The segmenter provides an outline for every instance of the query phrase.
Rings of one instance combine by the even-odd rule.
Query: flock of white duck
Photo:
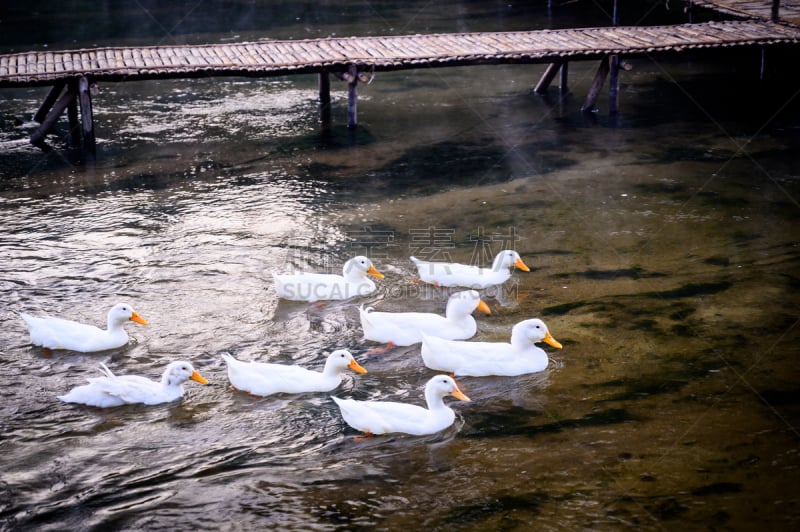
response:
[[[418,270],[420,280],[440,286],[470,288],[450,295],[444,315],[416,312],[379,312],[360,306],[359,313],[365,339],[393,346],[406,346],[421,343],[421,355],[426,367],[451,374],[432,377],[424,388],[427,408],[398,402],[362,401],[332,397],[340,409],[343,419],[352,427],[368,435],[398,432],[416,435],[430,434],[443,430],[453,423],[456,414],[442,400],[449,395],[463,401],[471,400],[458,388],[453,376],[513,376],[542,371],[548,366],[547,353],[534,344],[544,342],[555,348],[561,348],[540,319],[529,319],[516,324],[512,329],[510,343],[468,342],[478,328],[472,313],[476,310],[489,314],[489,308],[476,290],[505,283],[514,268],[530,271],[516,251],[506,250],[497,254],[491,269],[452,263],[424,261],[411,257]],[[297,366],[241,361],[223,353],[230,383],[236,389],[260,396],[282,393],[328,392],[340,385],[343,371],[367,372],[347,350],[341,349],[329,354],[322,373]],[[186,380],[208,383],[186,360],[169,363],[159,382],[139,376],[115,374],[101,363],[102,374],[58,397],[63,401],[101,407],[138,403],[150,405],[173,401],[182,397]],[[127,304],[121,302],[108,311],[107,330],[55,317],[34,317],[23,313],[19,314],[29,328],[31,343],[52,350],[95,352],[121,347],[129,341],[123,324],[133,321],[144,325],[148,323]],[[368,258],[359,255],[345,263],[342,275],[303,273],[273,276],[278,296],[285,299],[311,302],[346,299],[371,294],[377,287],[369,277],[384,278]]]

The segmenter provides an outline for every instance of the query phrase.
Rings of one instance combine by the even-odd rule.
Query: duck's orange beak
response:
[[[358,373],[362,374],[366,374],[367,372],[368,371],[361,366],[354,359],[349,363],[348,368]]]
[[[450,394],[451,395],[456,398],[462,401],[469,402],[471,401],[469,397],[464,394],[457,386]]]
[[[143,325],[148,325],[148,321],[144,319],[134,311],[131,316],[130,320]]]
[[[477,309],[485,314],[490,315],[491,311],[489,307],[483,300],[479,300],[479,305],[478,303]]]
[[[548,331],[542,341],[555,348],[561,349],[562,348],[562,344],[555,339]]]
[[[202,377],[195,369],[190,377],[190,379],[200,383],[203,384],[208,384],[208,381],[203,377]]]
[[[379,279],[383,279],[384,275],[379,272],[374,266],[369,266],[371,267],[367,270],[367,274],[371,275]]]
[[[518,259],[517,259],[514,265],[517,269],[527,272],[529,272],[530,268],[523,262],[521,258],[520,258]]]

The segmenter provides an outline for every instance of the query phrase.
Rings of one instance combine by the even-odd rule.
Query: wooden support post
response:
[[[66,84],[66,80],[59,80],[54,85],[49,92],[39,110],[35,113],[34,118],[35,121],[41,124],[44,120],[48,113],[60,96]]]
[[[609,114],[616,115],[619,111],[619,55],[613,55],[608,58],[609,66]]]
[[[566,95],[568,92],[568,62],[564,61],[561,66],[560,70],[559,91],[562,96]]]
[[[79,80],[79,91],[78,96],[80,104],[82,128],[81,127],[83,141],[82,150],[86,160],[94,160],[96,153],[96,146],[91,99],[89,80],[83,75]]]
[[[329,127],[331,123],[331,113],[330,76],[328,72],[324,70],[319,73],[319,87],[320,109],[320,119],[323,127]]]
[[[599,66],[584,103],[580,110],[584,112],[589,112],[593,110],[602,87],[609,72],[609,62],[607,57],[604,57],[600,62]]]
[[[357,94],[358,74],[356,64],[352,64],[349,66],[347,79],[348,83],[348,104],[347,108],[348,120],[348,127],[353,128],[357,126]]]
[[[562,63],[556,62],[549,64],[533,91],[538,94],[544,94],[547,90],[552,81],[562,66]]]
[[[70,99],[67,109],[71,146],[76,148],[81,146],[81,126],[78,119],[78,107],[77,98],[74,97]],[[77,95],[78,91],[78,83],[76,79],[72,79],[69,83],[71,93]]]
[[[31,136],[30,143],[38,147],[43,147],[44,143],[44,139],[70,102],[76,98],[76,92],[69,86],[67,91],[58,99],[46,115],[40,126]]]
[[[780,17],[779,16],[779,8],[780,0],[772,0],[771,13],[771,20],[774,22],[778,22]]]

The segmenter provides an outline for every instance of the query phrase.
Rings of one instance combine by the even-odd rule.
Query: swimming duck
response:
[[[381,279],[385,276],[379,272],[368,257],[357,256],[344,263],[342,275],[299,272],[295,274],[273,274],[276,291],[279,297],[290,300],[313,302],[324,300],[341,300],[370,294],[376,290],[376,285],[367,275]]]
[[[341,372],[348,368],[358,373],[364,374],[368,372],[358,364],[350,352],[346,350],[336,350],[328,356],[322,373],[296,366],[254,362],[246,362],[240,361],[227,354],[222,355],[227,365],[229,379],[234,388],[256,395],[263,396],[278,393],[324,392],[336,388],[341,382]]]
[[[484,268],[459,263],[433,262],[421,260],[411,256],[410,260],[416,265],[421,281],[447,287],[456,286],[480,289],[502,284],[510,278],[512,269],[516,268],[526,272],[530,271],[529,267],[524,263],[518,253],[512,250],[504,250],[496,255],[491,268]]]
[[[455,421],[455,412],[444,404],[443,397],[450,395],[462,401],[471,401],[458,387],[455,381],[447,375],[438,375],[429,380],[425,388],[426,408],[406,403],[377,401],[361,401],[332,397],[340,409],[345,422],[355,429],[364,432],[367,436],[397,432],[415,435],[424,435],[436,433],[450,426]]]
[[[88,379],[88,384],[76,387],[64,395],[58,396],[61,401],[99,407],[107,407],[120,406],[126,404],[139,404],[154,405],[173,401],[182,397],[184,392],[182,384],[190,379],[206,385],[208,381],[199,374],[188,361],[177,361],[169,364],[163,374],[160,382],[133,375],[117,376],[101,362],[100,367],[105,376]]]
[[[486,314],[492,313],[487,304],[481,300],[477,291],[469,290],[452,294],[447,303],[445,317],[431,313],[409,312],[376,312],[370,307],[365,309],[363,305],[359,309],[361,323],[365,339],[393,345],[406,346],[421,342],[423,332],[428,334],[450,339],[466,339],[471,337],[477,332],[477,325],[471,313],[477,309]]]
[[[548,366],[547,353],[533,344],[543,342],[561,350],[562,345],[551,335],[543,321],[539,319],[530,319],[518,323],[512,328],[511,343],[505,343],[451,341],[427,335],[423,336],[421,352],[425,365],[434,370],[450,372],[459,376],[486,376],[490,375],[513,376],[542,371]]]
[[[95,326],[49,316],[35,317],[20,312],[20,317],[25,321],[29,329],[31,343],[50,349],[63,349],[81,352],[92,352],[112,349],[125,345],[130,339],[122,326],[130,320],[143,325],[148,325],[147,321],[138,315],[130,305],[123,303],[119,303],[112,307],[107,316],[107,330],[103,330]]]

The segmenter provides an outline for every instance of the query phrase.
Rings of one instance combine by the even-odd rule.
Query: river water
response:
[[[637,59],[622,78],[620,116],[610,117],[604,94],[594,114],[578,111],[596,65],[572,63],[569,97],[530,95],[543,66],[487,66],[384,73],[360,88],[359,127],[347,130],[345,86],[334,81],[334,124],[327,132],[319,128],[315,76],[256,79],[224,78],[103,84],[94,99],[99,147],[95,166],[72,165],[64,143],[65,123],[46,154],[28,144],[32,116],[48,89],[0,90],[0,368],[0,527],[9,530],[241,530],[268,529],[315,530],[619,530],[789,530],[798,527],[799,406],[800,168],[800,109],[796,82],[758,80],[760,53]],[[434,373],[423,366],[417,345],[374,355],[361,334],[356,307],[443,312],[446,290],[415,284],[410,255],[485,263],[504,246],[516,248],[532,270],[483,295],[494,312],[478,319],[477,341],[505,341],[516,321],[540,316],[563,346],[543,374],[459,379],[471,403],[455,402],[456,423],[429,438],[397,435],[358,440],[326,393],[258,398],[230,389],[221,355],[319,368],[334,348],[349,348],[369,374],[349,374],[335,395],[422,403],[422,386]],[[327,3],[141,3],[125,8],[97,2],[47,3],[33,14],[9,6],[3,20],[3,51],[119,44],[219,42],[335,35],[395,34],[608,25],[611,3],[518,4],[481,2]],[[211,384],[188,383],[183,400],[163,406],[102,409],[63,404],[55,397],[98,373],[99,361],[120,373],[155,377],[173,359],[189,359]],[[18,312],[50,313],[100,325],[109,306],[128,300],[151,324],[126,326],[132,338],[126,347],[101,353],[47,352],[30,344]],[[276,300],[272,271],[335,271],[354,254],[367,254],[386,277],[372,296],[319,306]],[[621,23],[684,21],[683,5],[621,3]]]

